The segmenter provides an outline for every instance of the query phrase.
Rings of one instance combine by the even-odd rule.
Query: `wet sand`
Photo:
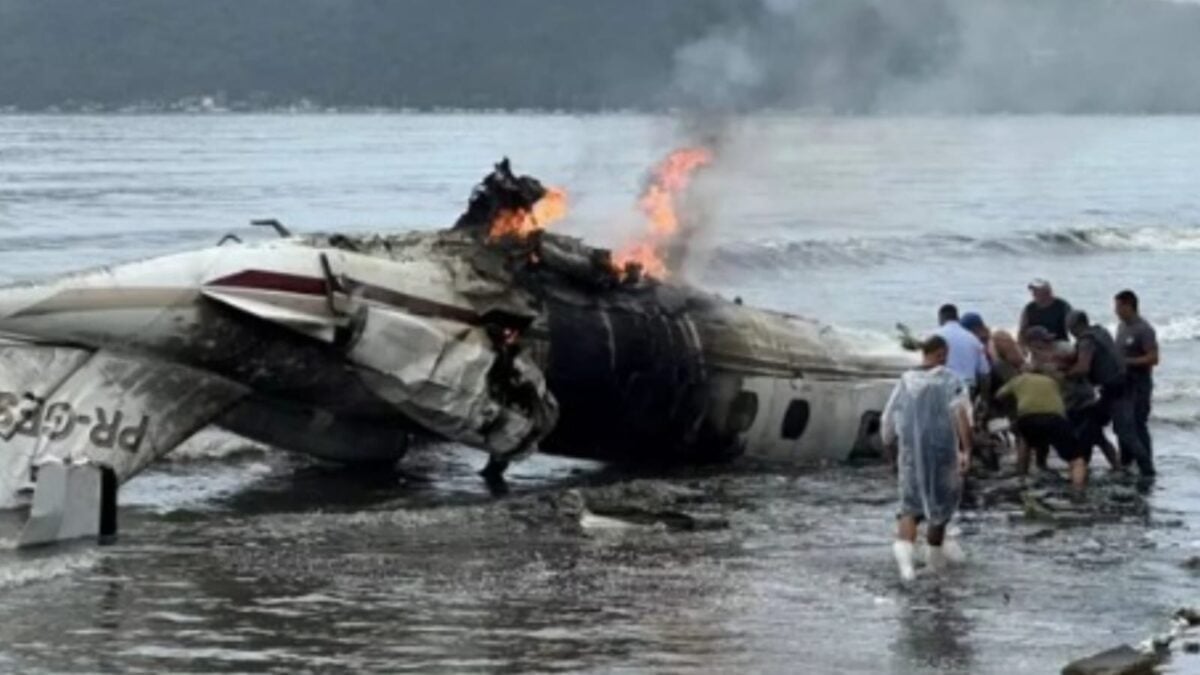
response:
[[[147,476],[142,492],[156,495],[183,475],[199,480],[238,471],[260,471],[253,483],[230,495],[217,494],[185,508],[125,507],[121,540],[111,547],[0,555],[0,642],[9,668],[23,672],[187,670],[221,672],[703,671],[810,672],[1052,672],[1070,660],[1122,642],[1136,643],[1165,628],[1174,609],[1200,596],[1200,579],[1179,566],[1193,544],[1185,513],[1161,507],[1162,496],[1185,488],[1166,478],[1156,491],[1151,519],[1056,529],[1024,520],[1017,505],[965,512],[958,526],[971,563],[940,578],[923,573],[910,588],[899,584],[888,550],[895,488],[885,467],[833,468],[793,474],[748,467],[654,478],[621,476],[595,465],[541,458],[537,467],[518,467],[509,496],[492,498],[472,474],[479,457],[467,450],[428,450],[414,457],[403,475],[381,478],[273,458],[197,465]],[[727,518],[727,529],[678,533],[662,527],[585,531],[554,507],[567,485],[629,485],[687,491],[689,512]],[[1164,457],[1164,477],[1192,459]]]

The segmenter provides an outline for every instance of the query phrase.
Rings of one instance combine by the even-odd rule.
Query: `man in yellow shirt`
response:
[[[1017,408],[1017,431],[1025,442],[1018,453],[1018,471],[1023,475],[1028,472],[1030,450],[1047,453],[1051,445],[1070,466],[1071,481],[1074,488],[1081,491],[1087,486],[1087,464],[1085,455],[1067,417],[1060,385],[1056,379],[1040,372],[1030,371],[1021,374],[1011,380],[997,392],[997,398],[1015,398]]]

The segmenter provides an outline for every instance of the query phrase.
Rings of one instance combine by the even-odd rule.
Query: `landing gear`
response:
[[[504,474],[510,464],[509,460],[491,455],[485,468],[481,470],[480,474],[483,478],[493,496],[502,496],[508,493],[509,488],[504,476]]]

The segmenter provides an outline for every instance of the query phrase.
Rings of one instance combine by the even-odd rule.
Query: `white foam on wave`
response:
[[[166,457],[168,461],[181,462],[215,460],[221,460],[241,455],[265,453],[269,451],[268,447],[214,427],[209,427],[195,434]]]
[[[1182,342],[1200,339],[1200,316],[1188,316],[1170,319],[1156,327],[1159,342]]]
[[[799,239],[773,237],[723,242],[708,252],[707,261],[718,269],[727,268],[760,270],[764,268],[787,270],[805,266],[844,265],[870,265],[892,260],[925,260],[931,255],[956,258],[979,256],[1045,254],[1140,251],[1183,252],[1200,251],[1200,227],[1169,225],[1120,226],[1101,225],[1024,231],[980,237],[945,232],[919,234],[915,236],[887,236]]]
[[[1154,393],[1154,401],[1161,404],[1179,402],[1186,402],[1200,400],[1200,381],[1180,380],[1160,380],[1155,382]]]
[[[16,558],[0,563],[0,590],[5,590],[33,583],[45,581],[67,575],[93,567],[99,560],[98,552],[89,550],[78,553],[60,554],[34,559]],[[15,542],[5,540],[4,547],[10,549],[15,546]]]
[[[1152,422],[1190,429],[1200,425],[1200,412],[1193,410],[1154,410],[1150,418]]]
[[[1200,228],[1142,227],[1130,229],[1099,229],[1087,231],[1087,240],[1097,248],[1115,250],[1160,251],[1193,251],[1200,250]]]

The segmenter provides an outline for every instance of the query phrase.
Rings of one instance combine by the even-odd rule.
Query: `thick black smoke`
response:
[[[791,109],[835,113],[1156,113],[1200,110],[1200,7],[1154,0],[758,0],[678,50],[671,94],[685,109],[713,114],[766,109]]]

